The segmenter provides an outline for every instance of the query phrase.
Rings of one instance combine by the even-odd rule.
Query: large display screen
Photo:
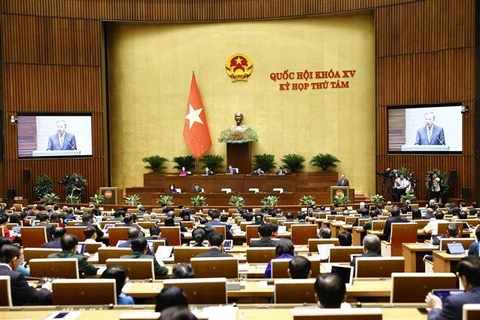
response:
[[[92,129],[91,114],[43,114],[17,114],[18,128],[18,158],[37,157],[79,157],[92,156]]]
[[[462,153],[462,113],[465,109],[460,103],[452,105],[422,105],[400,106],[392,106],[388,107],[388,151],[394,153],[408,152],[415,153],[427,153],[431,152],[442,153]]]

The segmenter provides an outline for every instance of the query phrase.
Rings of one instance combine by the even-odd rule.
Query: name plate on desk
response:
[[[77,156],[81,154],[81,150],[54,150],[44,151],[40,151],[36,150],[38,151],[33,151],[32,154],[35,157],[53,157],[72,156]]]
[[[401,151],[404,152],[447,152],[450,150],[450,146],[446,145],[402,145],[401,147]]]

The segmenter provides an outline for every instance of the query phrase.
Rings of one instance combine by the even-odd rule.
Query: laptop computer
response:
[[[332,265],[332,267],[331,272],[334,273],[338,274],[343,281],[347,287],[352,285],[353,283],[353,278],[354,268],[350,266],[336,265]]]
[[[108,231],[108,229],[115,226],[115,224],[105,224],[103,230],[104,231]]]
[[[21,227],[19,226],[13,226],[12,229],[12,231],[18,234],[22,233],[21,232]]]
[[[85,243],[83,242],[79,242],[77,245],[77,253],[83,255],[84,253],[85,247]]]
[[[452,254],[465,254],[465,250],[462,244],[463,243],[447,243],[447,253]]]
[[[233,240],[227,240],[229,239],[225,240],[224,239],[223,247],[225,251],[231,250],[233,246]]]

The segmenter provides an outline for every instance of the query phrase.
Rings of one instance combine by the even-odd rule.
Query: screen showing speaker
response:
[[[463,114],[469,110],[460,103],[453,104],[423,105],[391,106],[388,107],[388,152],[393,153],[462,153],[462,122]]]
[[[18,128],[18,158],[43,157],[88,157],[92,156],[92,118],[91,114],[17,114]]]

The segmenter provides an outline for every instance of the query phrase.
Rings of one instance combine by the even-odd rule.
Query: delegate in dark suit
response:
[[[355,267],[356,259],[358,257],[368,257],[373,258],[378,257],[382,257],[381,254],[380,254],[376,252],[368,252],[358,256],[353,256],[352,260],[350,264],[353,267]]]
[[[476,286],[471,290],[467,292],[455,295],[452,295],[446,298],[442,305],[442,308],[434,308],[429,312],[428,316],[428,320],[453,320],[462,319],[462,308],[464,304],[480,304],[480,286]]]
[[[392,223],[405,223],[409,221],[399,215],[399,209],[397,208],[396,210],[398,211],[395,216],[394,213],[395,208],[394,210],[393,208],[391,212],[392,216],[387,219],[385,223],[384,232],[383,230],[384,235],[388,242],[389,240],[390,242],[391,231],[391,227]]]
[[[48,289],[44,288],[37,290],[29,285],[26,281],[24,276],[20,272],[11,270],[7,265],[2,264],[0,267],[0,275],[6,276],[10,276],[11,285],[12,301],[13,305],[35,304],[40,305],[44,304],[48,304],[48,299],[51,293]]]
[[[41,248],[61,248],[61,238],[58,238],[54,240],[43,244],[42,243]]]
[[[261,239],[252,241],[250,243],[250,247],[276,247],[277,242],[269,237],[262,237]]]
[[[87,222],[84,222],[76,224],[76,226],[85,226],[85,227],[89,226],[93,226],[95,228],[97,236],[97,238],[102,238],[104,236],[104,232],[98,227],[98,225]]]
[[[153,259],[154,269],[155,276],[163,276],[167,274],[169,270],[165,267],[160,265],[154,256],[145,254],[142,252],[134,251],[136,252],[133,252],[129,255],[121,256],[121,259]]]
[[[212,228],[217,225],[221,225],[225,226],[226,230],[226,238],[229,239],[233,239],[233,236],[231,232],[231,225],[228,224],[220,221],[216,219],[215,219],[210,222],[205,224],[205,226],[211,226]]]
[[[428,139],[428,132],[427,127],[418,128],[416,136],[415,145],[445,145],[445,137],[443,128],[435,125],[433,125],[430,139]]]
[[[48,142],[47,150],[77,150],[75,135],[67,132],[64,132],[63,144],[61,144],[59,135],[57,134],[50,136]]]
[[[78,266],[79,272],[80,274],[91,275],[96,275],[97,273],[97,268],[87,262],[87,259],[83,255],[75,254],[71,251],[63,250],[62,252],[49,255],[48,258],[74,258],[78,260]]]
[[[214,257],[234,257],[230,254],[228,254],[219,250],[218,248],[212,248],[207,251],[207,252],[196,255],[195,258]]]

